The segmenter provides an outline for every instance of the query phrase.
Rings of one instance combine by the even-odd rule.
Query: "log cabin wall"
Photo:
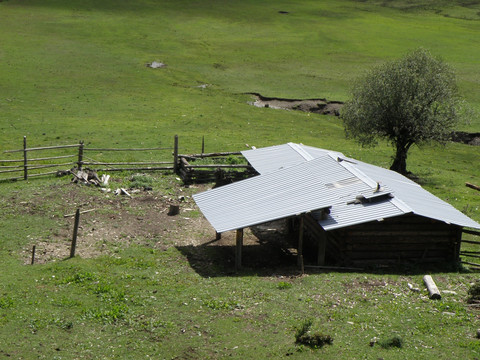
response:
[[[461,240],[462,228],[457,226],[415,215],[406,215],[404,216],[367,223],[328,232],[327,249],[327,259],[338,265],[352,265],[361,266],[384,264],[397,264],[430,262],[445,262],[452,263],[459,260],[459,248]]]

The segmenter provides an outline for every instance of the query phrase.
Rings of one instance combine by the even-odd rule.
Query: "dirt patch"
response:
[[[480,146],[480,133],[473,133],[458,131],[456,131],[452,133],[452,141],[466,144],[476,146]]]
[[[233,266],[235,242],[235,231],[223,233],[221,239],[216,240],[215,230],[199,211],[191,195],[206,190],[210,185],[195,185],[187,188],[177,182],[170,190],[168,195],[159,190],[145,191],[129,190],[132,197],[103,193],[97,188],[88,188],[82,185],[66,184],[59,187],[50,187],[38,192],[27,201],[21,201],[14,196],[11,201],[18,204],[17,211],[25,214],[48,217],[55,220],[55,225],[43,235],[32,239],[21,253],[25,264],[30,264],[33,244],[36,246],[35,264],[39,264],[68,259],[74,223],[74,216],[64,218],[64,214],[73,214],[76,208],[83,210],[96,209],[81,215],[75,255],[84,258],[93,258],[101,256],[113,256],[123,249],[133,245],[143,246],[159,250],[166,250],[171,247],[179,249],[201,265],[205,262],[210,263],[218,257],[223,257],[222,262],[228,267]],[[277,240],[281,240],[278,232],[271,227],[262,231],[268,235],[257,237],[250,228],[244,231],[244,249],[246,264],[269,263],[269,252],[276,253],[281,252]],[[169,217],[168,212],[171,204],[179,204],[181,214]],[[267,254],[258,251],[259,247],[267,250]]]
[[[326,99],[293,99],[275,98],[265,97],[257,93],[249,93],[255,97],[255,99],[251,104],[257,107],[290,110],[295,110],[326,115],[330,115],[339,116],[341,107],[343,106],[343,102],[337,101],[330,101]]]

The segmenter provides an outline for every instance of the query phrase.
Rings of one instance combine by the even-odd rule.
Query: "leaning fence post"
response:
[[[27,138],[28,137],[24,136],[23,143],[24,162],[24,180],[28,180],[28,171],[27,154]]]
[[[75,255],[76,243],[78,231],[80,216],[80,209],[77,209],[75,216],[75,220],[74,227],[73,235],[71,245],[70,254],[70,258],[73,258]]]
[[[79,144],[78,161],[78,170],[82,170],[83,160],[84,143],[83,139]]]
[[[173,169],[174,173],[177,173],[178,171],[178,135],[175,135],[174,140],[174,154],[173,165]]]

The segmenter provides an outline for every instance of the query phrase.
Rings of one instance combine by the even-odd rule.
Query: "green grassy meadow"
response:
[[[206,151],[232,151],[292,142],[340,151],[345,155],[388,168],[394,150],[385,143],[366,149],[345,138],[341,121],[334,117],[250,106],[252,92],[272,97],[347,100],[352,81],[371,67],[422,45],[456,68],[460,92],[477,114],[458,130],[480,132],[480,1],[341,0],[263,1],[165,0],[112,1],[0,0],[0,159],[19,157],[2,151],[21,148],[26,135],[30,147],[75,143],[82,139],[90,147],[145,147],[172,146],[175,133],[179,135],[181,153],[199,152],[203,135]],[[469,270],[433,273],[440,289],[455,291],[439,301],[428,300],[422,284],[423,272],[417,269],[396,272],[310,273],[301,277],[295,268],[258,268],[250,265],[236,275],[221,253],[207,248],[183,248],[174,246],[178,233],[112,249],[115,255],[57,261],[26,267],[25,254],[37,240],[48,241],[64,225],[63,214],[74,211],[81,201],[66,201],[71,191],[70,179],[53,177],[0,184],[0,356],[18,359],[276,359],[283,358],[306,359],[480,359],[479,314],[465,303],[470,285],[478,279],[478,273]],[[425,188],[480,222],[480,192],[465,187],[465,181],[480,185],[480,147],[451,143],[445,146],[428,145],[410,150],[408,166]],[[315,350],[295,343],[295,331],[307,320],[313,320],[313,330],[332,336],[334,343]],[[174,175],[158,175],[152,188],[155,196],[181,194]],[[88,196],[104,202],[105,195],[91,188],[74,187],[80,200]],[[117,206],[129,208],[128,201],[115,200],[101,211],[102,216],[116,216]],[[403,339],[402,347],[381,347],[380,342],[396,337]],[[168,66],[156,70],[146,66],[155,60]],[[408,290],[407,282],[423,289],[419,294]],[[120,174],[120,184],[128,185],[128,174]],[[113,154],[111,160],[123,159],[124,154]],[[375,336],[380,343],[368,346]],[[159,250],[157,242],[169,245]],[[195,187],[182,192],[194,193]]]

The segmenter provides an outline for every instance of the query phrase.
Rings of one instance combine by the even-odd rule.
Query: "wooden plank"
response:
[[[8,159],[4,160],[0,160],[0,163],[13,163],[11,162],[23,163],[24,160],[22,159],[13,159],[7,160]]]
[[[463,240],[462,238],[462,243],[464,243],[475,244],[480,245],[480,241],[467,240]]]
[[[21,165],[19,169],[13,170],[4,170],[0,171],[0,175],[2,173],[9,173],[22,171],[23,173],[24,169],[24,165]]]
[[[480,264],[468,262],[466,261],[461,261],[462,264],[466,264],[472,266],[474,266],[480,268]]]
[[[252,167],[250,165],[234,164],[209,164],[207,165],[185,165],[185,168],[189,169],[214,168],[212,169],[221,168],[243,168],[248,169]]]
[[[72,145],[64,145],[54,146],[42,147],[30,148],[26,148],[25,151],[36,151],[40,150],[59,149],[70,148],[79,146],[79,144],[74,144]],[[23,149],[20,149],[16,150],[7,150],[3,152],[5,153],[9,153],[22,152],[25,150]]]
[[[328,266],[310,265],[305,265],[305,268],[322,269],[326,270],[343,271],[361,271],[365,269],[357,267],[353,267],[333,266]]]
[[[460,252],[460,256],[471,257],[476,258],[480,258],[480,255],[476,254],[470,254],[468,253]]]
[[[197,154],[185,155],[187,154],[178,155],[179,157],[183,157],[187,159],[203,158],[208,157],[217,157],[222,156],[237,155],[241,155],[241,152],[217,152],[213,153],[209,153]]]
[[[127,151],[125,152],[132,151],[152,151],[167,150],[171,150],[174,149],[170,147],[160,148],[89,148],[85,147],[83,151]]]
[[[57,159],[70,158],[78,156],[76,155],[63,155],[65,156],[60,156],[48,157],[42,158],[28,159],[29,162],[36,161],[43,161]]]
[[[65,166],[70,166],[75,163],[64,163],[60,164],[55,164],[37,165],[33,166],[29,165],[28,168],[30,170],[40,169],[56,167]]]
[[[173,166],[169,166],[167,167],[148,167],[128,168],[105,168],[95,169],[98,171],[102,171],[106,172],[113,171],[147,171],[166,170],[173,170]]]
[[[463,229],[462,228],[462,232],[468,234],[480,236],[480,232],[478,231]]]
[[[125,165],[162,165],[171,164],[170,160],[167,162],[115,162],[111,163],[105,162],[81,162],[85,165],[120,165],[118,166]]]

